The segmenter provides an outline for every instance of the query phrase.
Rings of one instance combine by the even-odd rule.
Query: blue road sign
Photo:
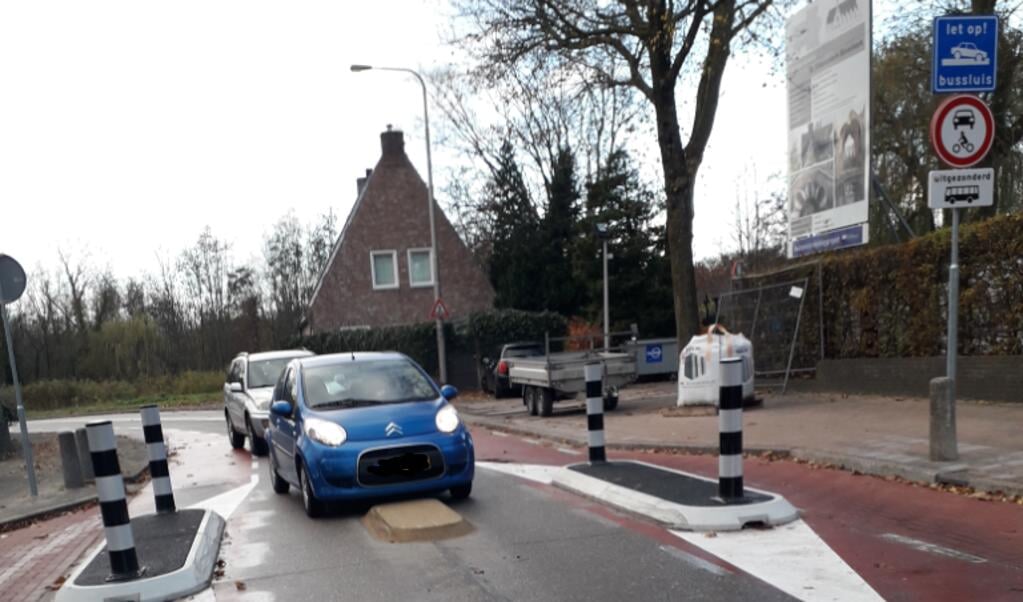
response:
[[[663,359],[663,349],[661,344],[648,344],[646,347],[646,361],[648,364],[661,363]]]
[[[864,224],[857,224],[829,231],[819,234],[798,239],[793,242],[792,256],[797,257],[827,251],[841,249],[864,244],[866,241]]]
[[[996,84],[998,22],[996,16],[945,16],[934,19],[932,86],[933,93],[982,92],[994,91]]]

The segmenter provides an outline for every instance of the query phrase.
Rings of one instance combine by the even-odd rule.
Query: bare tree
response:
[[[581,66],[599,84],[609,88],[622,87],[638,90],[653,109],[663,172],[677,337],[683,341],[698,330],[699,322],[692,248],[693,187],[713,127],[723,73],[735,43],[756,37],[751,27],[775,4],[788,4],[789,0],[617,0],[462,0],[460,12],[474,24],[474,31],[463,38],[465,48],[480,60],[482,69],[498,80],[507,71],[527,72],[536,65],[548,64]],[[694,119],[683,142],[675,93],[682,73],[688,70],[697,81],[692,93]],[[607,67],[620,59],[627,67],[624,76]]]

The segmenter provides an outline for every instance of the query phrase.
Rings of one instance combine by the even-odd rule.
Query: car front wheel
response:
[[[251,421],[251,417],[246,416],[246,423],[247,437],[249,440],[250,452],[255,456],[266,456],[268,452],[268,447],[265,439],[256,435]]]
[[[232,449],[242,449],[245,442],[245,435],[237,432],[231,422],[228,412],[225,410],[225,417],[227,433]]]
[[[466,499],[470,497],[472,490],[472,482],[470,481],[469,483],[450,488],[450,493],[453,499],[460,500]]]
[[[316,497],[307,474],[303,466],[299,466],[299,477],[304,509],[307,515],[311,518],[316,518],[321,517],[324,513],[324,503]]]

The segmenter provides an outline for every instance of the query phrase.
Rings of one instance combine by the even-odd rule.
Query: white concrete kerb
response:
[[[211,580],[226,522],[215,512],[207,509],[201,521],[194,541],[183,566],[175,571],[162,575],[123,582],[108,583],[92,586],[76,586],[75,581],[105,545],[100,543],[79,565],[56,594],[56,602],[79,602],[114,599],[135,600],[142,602],[154,602],[175,599],[196,593],[208,587]]]
[[[552,481],[554,485],[612,505],[626,511],[652,519],[673,529],[696,531],[739,531],[747,524],[758,523],[775,526],[790,522],[799,518],[799,511],[779,494],[746,487],[747,491],[759,493],[772,498],[767,501],[747,504],[704,507],[679,504],[588,476],[580,472],[566,468],[552,472]],[[717,484],[717,480],[690,473],[643,462],[632,461],[641,464]]]

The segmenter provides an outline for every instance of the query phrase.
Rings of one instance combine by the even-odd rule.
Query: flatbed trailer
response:
[[[519,358],[507,358],[509,383],[522,386],[522,400],[532,415],[551,416],[554,401],[575,398],[577,394],[585,392],[584,366],[591,363],[601,363],[603,375],[602,384],[605,410],[613,410],[618,406],[618,389],[635,381],[637,376],[635,356],[630,353],[592,349],[588,350],[550,353],[550,343],[554,341],[571,340],[572,336],[553,339],[545,337],[545,355]]]

